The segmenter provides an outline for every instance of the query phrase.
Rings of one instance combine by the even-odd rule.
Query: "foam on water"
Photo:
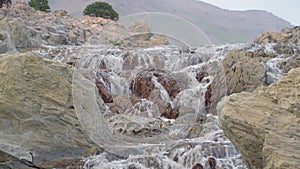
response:
[[[115,135],[110,127],[112,125],[106,125],[108,119],[100,114],[95,113],[95,110],[91,110],[91,121],[84,117],[87,122],[83,125],[90,125],[86,127],[88,135],[97,143],[107,150],[99,155],[93,156],[83,159],[86,168],[104,169],[109,168],[123,169],[134,168],[146,169],[150,168],[169,169],[189,169],[198,162],[208,169],[208,158],[213,156],[216,160],[217,168],[232,168],[239,169],[246,168],[239,153],[233,144],[225,137],[223,132],[218,126],[217,117],[210,114],[206,111],[204,106],[206,90],[216,76],[221,74],[222,68],[218,68],[226,54],[230,50],[243,48],[249,51],[254,51],[261,50],[268,53],[272,53],[277,56],[264,63],[267,72],[268,83],[274,82],[281,76],[282,72],[278,67],[278,63],[287,58],[277,54],[272,44],[263,45],[236,44],[238,45],[209,46],[193,48],[170,46],[164,46],[149,48],[144,48],[124,49],[116,47],[100,46],[86,46],[79,49],[76,47],[66,47],[63,52],[58,52],[58,55],[52,58],[59,61],[66,62],[72,60],[76,62],[75,67],[86,72],[91,80],[99,73],[105,73],[111,83],[109,87],[114,96],[121,95],[131,95],[130,84],[137,74],[146,69],[156,69],[165,71],[175,78],[181,89],[176,98],[171,99],[164,87],[158,82],[157,78],[152,78],[151,81],[159,91],[160,97],[163,100],[170,103],[172,107],[176,107],[180,112],[179,117],[175,120],[166,119],[161,117],[157,103],[147,99],[140,99],[129,109],[124,112],[127,121],[132,125],[140,125],[145,127],[148,123],[155,127],[157,120],[163,129],[156,135],[133,138],[120,134]],[[200,83],[196,78],[196,73],[204,69],[208,74]],[[36,52],[41,54],[45,57],[54,50],[54,47],[45,47],[44,49]],[[99,65],[103,61],[107,67],[104,72]],[[97,123],[98,128],[93,128],[94,123]],[[87,112],[83,116],[89,116]],[[117,114],[116,119],[120,118]]]

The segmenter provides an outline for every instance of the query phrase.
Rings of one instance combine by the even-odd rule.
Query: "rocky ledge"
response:
[[[266,87],[258,87],[253,93],[245,92],[234,94],[227,97],[219,103],[219,123],[224,132],[237,147],[240,150],[241,154],[249,169],[254,169],[299,168],[300,164],[300,156],[299,152],[300,146],[300,78],[300,68],[296,68],[289,71],[287,75],[282,77],[279,81]]]
[[[67,14],[67,12],[63,10],[59,10],[52,13],[46,13],[41,11],[37,11],[33,8],[22,2],[15,2],[10,9],[4,8],[0,10],[0,53],[6,53],[4,52],[19,50],[17,51],[30,50],[33,48],[39,47],[42,45],[81,45],[85,44],[110,45],[115,45],[127,47],[129,46],[142,47],[146,47],[160,45],[167,45],[168,41],[164,35],[158,35],[151,32],[146,22],[142,20],[133,21],[126,27],[117,22],[107,19],[96,17],[85,16],[82,18],[76,18]]]
[[[280,32],[266,32],[257,36],[257,37],[255,40],[256,43],[291,43],[300,44],[300,26],[297,26],[293,28],[288,28],[284,29]]]

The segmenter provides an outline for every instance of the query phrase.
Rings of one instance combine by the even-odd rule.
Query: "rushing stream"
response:
[[[275,53],[271,46],[240,44],[238,45],[210,46],[195,48],[167,46],[148,48],[127,48],[103,46],[91,46],[77,47],[73,46],[55,47],[46,46],[36,52],[43,56],[63,62],[74,65],[73,86],[74,103],[78,118],[88,136],[101,148],[95,155],[84,159],[84,168],[107,169],[113,168],[118,169],[144,169],[148,168],[163,169],[190,169],[199,162],[204,168],[213,168],[215,160],[216,168],[237,169],[246,168],[237,149],[224,135],[223,131],[219,128],[216,113],[211,114],[212,110],[207,108],[205,98],[209,85],[212,85],[212,93],[216,93],[219,100],[226,92],[225,76],[221,62],[227,52],[233,49],[243,49],[251,51],[262,50],[267,53]],[[266,68],[268,83],[275,82],[283,72],[275,66],[281,61],[289,59],[279,55],[277,57],[269,60],[264,64]],[[159,78],[164,75],[173,82],[178,89],[175,95],[171,95]],[[162,111],[161,107],[162,103],[166,103],[172,111],[176,110],[179,115],[176,119],[161,117]],[[148,85],[153,85],[154,90],[150,91],[146,97],[144,91],[136,98],[139,80]],[[104,103],[95,85],[91,85],[88,81],[98,84],[108,92],[112,99]],[[206,75],[197,80],[198,73]]]
[[[216,76],[224,78],[222,70],[221,61],[227,50],[237,48],[242,45],[234,45],[230,46],[194,48],[168,46],[149,48],[133,48],[135,49],[103,46],[65,47],[60,49],[51,47],[46,47],[36,52],[47,57],[63,62],[74,64],[73,89],[74,103],[78,118],[89,137],[106,151],[98,155],[84,159],[86,168],[150,168],[173,169],[192,168],[197,162],[207,167],[209,158],[212,157],[216,162],[217,167],[230,168],[245,168],[238,151],[224,135],[217,123],[217,117],[207,112],[204,98],[207,88]],[[119,98],[121,106],[128,103],[128,99],[134,93],[130,87],[139,77],[151,76],[151,82],[156,90],[151,91],[149,98],[139,98],[133,103],[129,103],[121,114],[111,113],[109,103],[104,104],[100,99],[95,86],[90,86],[85,82],[87,78],[95,83],[99,81],[111,92],[114,102]],[[153,74],[158,72],[173,78],[181,90],[175,97],[171,97],[163,86]],[[177,120],[160,117],[162,113],[159,107],[161,102],[166,102],[171,108],[179,111]],[[197,73],[203,71],[207,74],[200,82],[196,77]],[[226,84],[224,89],[219,92],[226,92]]]

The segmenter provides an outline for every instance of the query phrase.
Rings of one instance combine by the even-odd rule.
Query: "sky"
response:
[[[286,20],[290,22],[294,25],[300,25],[300,0],[202,0],[200,1],[206,2],[224,9],[235,10],[248,10],[252,9],[265,10],[272,13],[277,16]]]

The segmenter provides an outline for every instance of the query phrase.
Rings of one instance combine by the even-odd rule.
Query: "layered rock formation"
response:
[[[262,34],[260,34],[256,37],[255,42],[258,43],[291,43],[300,44],[300,26],[297,26],[293,28],[286,28],[284,29],[280,32],[266,32]]]
[[[253,52],[242,50],[234,50],[229,52],[223,61],[224,72],[226,76],[227,94],[238,93],[244,91],[252,91],[257,87],[264,84],[266,80],[265,78],[266,70],[262,62],[264,58],[260,56],[259,57],[258,52]],[[267,54],[262,54],[267,56],[263,56],[268,58]]]
[[[300,162],[300,156],[299,151],[300,147],[300,137],[299,133],[300,129],[300,97],[299,93],[300,89],[300,68],[290,70],[289,73],[277,82],[266,87],[260,87],[252,93],[245,92],[234,94],[224,99],[219,105],[219,123],[226,135],[237,147],[240,151],[249,169],[254,169],[295,168],[299,168]]]
[[[65,64],[42,58],[32,53],[8,53],[0,55],[0,142],[0,148],[3,152],[1,154],[10,154],[20,159],[24,158],[30,161],[34,157],[34,163],[38,164],[42,161],[46,162],[52,160],[59,158],[80,158],[86,149],[95,145],[84,133],[78,120],[74,109],[72,91],[72,71],[71,67]],[[7,166],[11,166],[11,158],[5,158],[2,162],[6,162]],[[13,164],[14,168],[19,168],[20,166]],[[33,157],[29,154],[32,153]]]

